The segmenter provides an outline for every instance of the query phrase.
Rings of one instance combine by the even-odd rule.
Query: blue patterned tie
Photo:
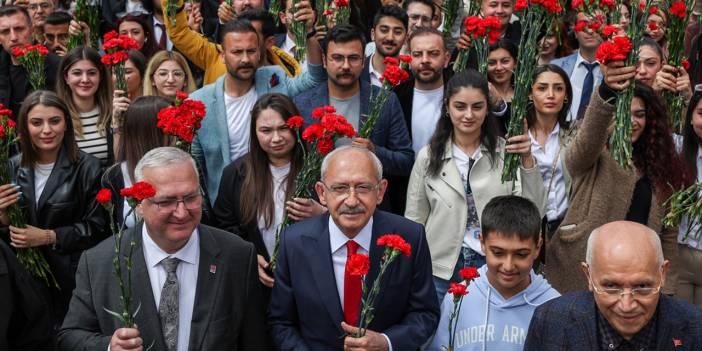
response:
[[[161,291],[159,307],[159,314],[165,343],[168,351],[177,351],[179,308],[179,285],[176,273],[177,267],[180,261],[178,258],[170,257],[165,259],[161,262],[167,273],[167,277]]]
[[[581,63],[588,71],[583,83],[582,89],[582,93],[578,110],[577,115],[577,119],[583,118],[586,109],[590,101],[592,93],[594,81],[594,75],[593,71],[596,66],[597,68],[598,62],[588,63],[583,61]]]

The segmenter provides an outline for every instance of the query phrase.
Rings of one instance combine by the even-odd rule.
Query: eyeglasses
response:
[[[588,277],[595,293],[614,299],[614,298],[621,299],[627,294],[631,294],[633,299],[644,299],[652,297],[659,293],[662,287],[663,280],[659,283],[658,287],[639,287],[630,289],[620,288],[598,288],[595,284],[591,277]]]
[[[185,75],[185,72],[181,70],[175,70],[171,71],[165,70],[159,70],[154,74],[158,77],[162,79],[167,79],[170,75],[171,77],[172,74],[173,78],[180,80],[180,79],[184,79]]]
[[[41,6],[41,9],[46,10],[51,9],[53,6],[53,4],[49,2],[43,2],[45,3],[35,4],[29,4],[27,7],[29,10],[34,11],[38,10]]]
[[[183,204],[186,210],[193,210],[200,207],[202,198],[200,192],[186,196],[181,199],[168,199],[160,201],[156,201],[151,199],[147,199],[152,203],[155,204],[161,212],[166,213],[175,211],[180,203],[184,203]]]
[[[345,56],[338,54],[332,54],[331,56],[330,54],[331,61],[335,63],[340,65],[343,64],[347,59],[349,63],[351,65],[357,65],[361,63],[363,59],[363,57],[359,55],[353,55]]]
[[[324,183],[322,183],[331,193],[337,197],[348,197],[352,192],[357,195],[366,195],[372,192],[378,188],[379,184],[362,183],[357,185],[335,184],[328,186]]]

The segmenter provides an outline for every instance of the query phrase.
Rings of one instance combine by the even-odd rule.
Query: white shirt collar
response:
[[[349,239],[336,224],[330,215],[328,222],[329,222],[328,227],[330,235],[330,240],[331,252],[332,254],[345,245]],[[370,252],[370,248],[372,236],[373,218],[372,215],[368,222],[352,240],[353,240],[368,252]]]
[[[146,224],[143,224],[142,235],[144,254],[147,267],[154,267],[160,263],[164,259],[168,257],[174,257],[180,259],[181,263],[197,264],[199,257],[199,233],[196,227],[187,243],[179,250],[173,254],[169,254],[159,247],[153,240],[148,233]]]
[[[154,22],[154,26],[159,25],[164,25],[164,23],[162,23],[162,22],[158,20],[156,16],[152,16]]]
[[[382,72],[379,72],[374,69],[373,64],[373,59],[376,54],[377,53],[373,53],[370,57],[369,62],[369,72],[371,76],[375,75],[379,80],[382,75]]]
[[[585,59],[578,50],[577,53],[577,57],[574,68],[578,68],[580,67],[582,62],[591,63],[586,60]],[[594,63],[598,61],[596,61],[591,62]]]
[[[546,140],[549,140],[555,137],[558,138],[559,132],[560,132],[560,128],[559,123],[556,123],[556,124],[553,130],[549,133],[549,138]],[[530,128],[529,130],[528,128],[528,134],[532,140],[532,144],[534,144],[538,145],[538,143],[536,139],[533,135]]]
[[[293,40],[290,36],[290,35],[286,33],[285,41],[283,45],[285,49],[283,50],[289,51],[294,47],[296,46],[294,41]]]

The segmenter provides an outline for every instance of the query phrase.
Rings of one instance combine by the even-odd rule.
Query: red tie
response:
[[[354,241],[350,239],[347,243],[347,264],[344,276],[344,318],[346,323],[353,326],[357,325],[359,313],[359,307],[361,300],[362,287],[361,278],[362,277],[350,275],[348,271],[348,259],[351,255],[356,254],[359,245]]]
[[[154,25],[158,26],[161,30],[161,35],[159,39],[158,46],[159,50],[166,50],[167,48],[167,34],[165,26],[162,24],[157,23]]]

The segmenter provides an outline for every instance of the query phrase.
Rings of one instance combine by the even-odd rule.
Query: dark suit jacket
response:
[[[43,229],[51,229],[55,231],[57,241],[55,245],[39,247],[59,285],[60,290],[54,288],[48,289],[43,280],[41,286],[50,300],[56,323],[60,324],[66,312],[71,296],[71,292],[75,286],[74,275],[81,253],[97,244],[108,236],[105,230],[107,214],[94,198],[100,188],[99,181],[102,170],[99,159],[80,151],[80,160],[72,164],[62,148],[52,171],[37,203],[36,199],[34,173],[32,168],[20,167],[21,153],[11,159],[11,163],[15,182],[21,187],[22,195],[20,206],[24,208],[27,224]],[[0,235],[9,243],[9,231],[7,226],[1,226]]]
[[[342,307],[336,286],[330,249],[330,236],[328,228],[329,215],[322,215],[298,223],[288,228],[284,233],[275,274],[276,281],[269,307],[269,324],[275,346],[282,351],[291,350],[306,351],[343,350],[344,333],[340,326],[343,319]],[[394,350],[417,350],[432,334],[438,325],[439,307],[432,278],[431,261],[423,227],[402,217],[376,210],[374,217],[370,255],[371,269],[365,281],[371,284],[377,276],[383,249],[375,244],[379,236],[390,233],[399,233],[412,247],[411,257],[400,256],[390,265],[381,282],[380,291],[375,303],[374,318],[368,329],[383,333],[389,337]]]
[[[194,307],[190,332],[189,350],[269,350],[264,325],[264,311],[261,303],[255,252],[253,246],[234,235],[205,225],[199,225],[200,245],[200,257]],[[106,350],[112,334],[121,326],[118,319],[106,312],[104,308],[119,310],[120,303],[118,283],[113,274],[114,237],[110,237],[94,248],[85,252],[82,256],[76,276],[76,286],[69,310],[58,336],[59,348],[63,350]],[[133,296],[135,305],[141,304],[141,308],[135,319],[145,345],[154,343],[153,350],[165,350],[161,327],[144,257],[142,245],[142,223],[136,227],[126,231],[123,237],[123,248],[128,245],[129,237],[133,235],[136,243],[133,254],[132,265]],[[216,273],[211,273],[212,266],[216,266]],[[123,263],[128,253],[123,251]]]
[[[404,124],[402,110],[394,93],[391,94],[384,107],[369,139],[375,144],[375,153],[382,162],[384,175],[409,175],[414,162],[414,153],[411,147],[410,137]],[[307,125],[312,123],[311,113],[314,108],[329,104],[329,94],[327,84],[321,84],[316,87],[303,92],[294,97],[294,101]],[[361,116],[359,125],[362,126],[371,110],[370,102],[371,90],[374,95],[379,93],[379,88],[366,83],[361,80],[360,97],[360,112]]]
[[[577,350],[599,350],[600,346],[598,338],[596,306],[592,292],[583,291],[567,294],[547,302],[537,307],[531,321],[524,349],[526,351]],[[673,350],[702,350],[702,310],[686,302],[661,294],[658,306],[658,315],[656,335],[656,351]],[[675,347],[673,339],[681,340],[682,345]]]
[[[0,350],[9,350],[38,351],[51,350],[53,346],[53,332],[51,317],[47,312],[49,308],[39,291],[37,283],[17,260],[14,253],[4,242],[0,241],[0,312]]]
[[[13,116],[16,120],[19,116],[19,105],[14,106],[10,103],[14,100],[23,100],[32,90],[26,70],[22,69],[25,73],[24,78],[17,81],[12,82],[10,74],[11,59],[10,54],[0,49],[0,102],[13,111]],[[45,72],[46,82],[45,86],[47,90],[54,90],[58,72],[57,71],[61,58],[54,53],[50,53],[46,56],[45,63]]]

